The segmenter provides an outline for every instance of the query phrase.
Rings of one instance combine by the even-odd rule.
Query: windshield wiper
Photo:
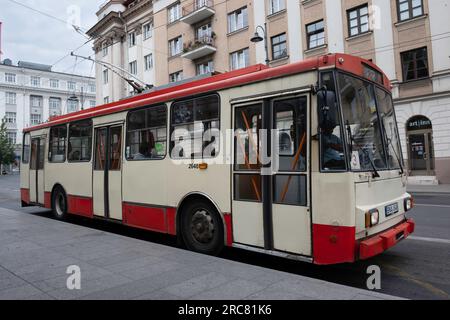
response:
[[[394,146],[392,144],[392,139],[387,137],[387,133],[386,128],[383,121],[382,122],[383,133],[385,138],[385,143],[387,143],[388,149],[388,154],[389,152],[389,147],[392,147],[392,151],[393,151],[396,158],[400,167],[400,174],[402,175],[404,174],[404,170],[401,159],[395,150]]]
[[[373,160],[370,156],[369,152],[365,149],[364,148],[360,148],[360,149],[365,155],[369,160],[370,163],[373,170],[372,175],[373,178],[379,178],[380,176],[376,168],[375,164]],[[349,136],[350,142],[350,152],[353,153],[353,144],[354,140],[352,130],[351,132],[351,127],[348,121],[348,119],[346,123],[347,131]]]

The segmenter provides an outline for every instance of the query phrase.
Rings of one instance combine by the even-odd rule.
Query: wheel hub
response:
[[[207,210],[201,209],[195,212],[192,218],[191,223],[192,237],[197,241],[204,244],[211,242],[214,236],[214,229],[215,229],[213,220],[211,216]]]

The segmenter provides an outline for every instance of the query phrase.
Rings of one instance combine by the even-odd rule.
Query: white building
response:
[[[27,127],[48,121],[49,117],[77,111],[91,107],[96,106],[95,95],[96,89],[95,78],[63,73],[53,72],[50,66],[25,62],[20,62],[15,66],[10,59],[5,59],[0,65],[0,119],[5,119],[7,123],[8,135],[19,151],[22,139],[22,130]]]

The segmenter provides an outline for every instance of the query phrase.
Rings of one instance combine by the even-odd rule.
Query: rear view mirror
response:
[[[318,97],[318,110],[319,126],[322,130],[333,129],[337,126],[338,121],[337,117],[337,113],[336,96],[334,91],[328,91],[325,85],[323,88],[319,89],[317,93]]]

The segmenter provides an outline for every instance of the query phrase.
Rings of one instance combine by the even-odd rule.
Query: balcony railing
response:
[[[189,24],[194,24],[207,18],[215,14],[215,10],[213,9],[214,5],[212,0],[194,0],[194,2],[187,6],[183,7],[181,20]]]
[[[199,58],[216,52],[215,43],[215,37],[212,33],[212,35],[203,36],[195,39],[195,40],[188,43],[184,46],[183,51],[183,57],[194,60]]]

